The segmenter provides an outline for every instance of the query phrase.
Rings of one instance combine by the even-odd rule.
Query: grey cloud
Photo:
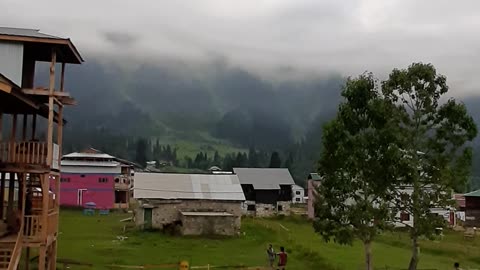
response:
[[[52,0],[48,1],[34,1],[2,0],[0,6],[5,12],[0,19],[0,24],[21,27],[39,28],[48,33],[71,37],[81,50],[91,57],[122,56],[133,60],[162,62],[164,58],[195,62],[212,61],[212,55],[224,57],[230,64],[242,66],[254,72],[283,74],[283,67],[300,72],[322,74],[329,72],[339,72],[345,75],[356,75],[368,69],[384,77],[393,67],[404,67],[414,61],[432,62],[440,72],[447,75],[457,95],[475,94],[480,85],[475,79],[476,63],[480,62],[480,36],[476,34],[480,28],[480,0],[453,1],[449,0],[271,0],[245,1],[230,0],[174,1],[155,1],[139,0],[134,2],[125,0],[75,1]]]

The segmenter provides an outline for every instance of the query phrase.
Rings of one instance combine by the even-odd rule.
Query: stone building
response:
[[[187,174],[141,173],[136,173],[133,191],[134,197],[138,202],[138,207],[135,212],[135,221],[137,225],[147,229],[169,230],[173,229],[185,235],[233,235],[239,232],[240,228],[242,211],[241,206],[245,199],[237,175]]]
[[[234,168],[234,173],[237,174],[244,193],[246,200],[243,208],[244,214],[259,217],[266,217],[279,214],[282,215],[289,215],[292,202],[292,187],[295,183],[287,168]]]

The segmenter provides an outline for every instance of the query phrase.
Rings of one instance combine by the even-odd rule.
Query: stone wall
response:
[[[240,216],[182,216],[182,235],[223,235],[232,236],[238,234],[240,231]]]
[[[258,217],[271,217],[277,215],[290,215],[290,213],[291,201],[278,201],[276,205],[270,204],[265,204],[257,203],[256,206],[255,216]]]
[[[242,213],[241,202],[235,201],[198,200],[148,200],[144,199],[139,201],[139,207],[136,212],[136,225],[142,225],[144,221],[143,208],[148,207],[152,208],[152,229],[163,229],[163,225],[171,224],[182,219],[180,212],[185,211],[190,211],[197,212],[201,211],[210,212],[226,212],[240,218]],[[238,221],[240,224],[240,219]]]

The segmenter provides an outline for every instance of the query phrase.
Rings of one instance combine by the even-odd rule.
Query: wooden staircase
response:
[[[4,243],[0,244],[0,269],[5,270],[9,269],[9,266],[15,246],[15,243]]]

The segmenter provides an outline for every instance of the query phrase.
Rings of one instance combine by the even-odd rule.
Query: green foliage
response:
[[[451,195],[452,190],[463,191],[469,176],[472,157],[472,149],[465,144],[476,137],[477,129],[473,119],[468,114],[465,105],[457,102],[453,98],[442,104],[440,100],[449,91],[445,76],[438,75],[432,64],[414,63],[406,69],[400,70],[396,69],[392,71],[387,81],[383,82],[383,93],[388,101],[396,105],[398,113],[397,118],[401,136],[399,144],[404,151],[403,159],[399,163],[402,169],[398,173],[398,180],[400,184],[413,188],[412,193],[397,194],[396,204],[399,209],[413,215],[413,225],[410,229],[413,247],[413,252],[409,267],[410,270],[416,269],[418,262],[418,238],[422,236],[431,237],[438,223],[433,219],[430,211],[431,207],[446,207],[452,204]]]
[[[352,244],[355,238],[359,239],[368,247],[380,231],[387,229],[393,215],[389,202],[390,192],[395,184],[395,178],[391,176],[391,170],[395,169],[394,165],[400,154],[399,150],[395,143],[396,132],[395,123],[391,120],[394,107],[383,100],[376,86],[376,82],[372,74],[365,74],[356,78],[348,80],[342,93],[344,100],[339,106],[337,117],[324,127],[323,140],[323,150],[319,164],[319,172],[322,177],[322,183],[318,190],[318,196],[315,207],[315,217],[314,228],[322,236],[325,241],[333,240],[341,244]],[[370,255],[367,251],[367,269],[371,269]]]

